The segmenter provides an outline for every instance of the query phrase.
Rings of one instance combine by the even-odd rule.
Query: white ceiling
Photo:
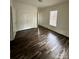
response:
[[[40,2],[37,0],[15,0],[15,1],[23,3],[32,5],[38,7],[44,7],[53,5],[57,4],[68,1],[69,0],[42,0],[42,2]]]

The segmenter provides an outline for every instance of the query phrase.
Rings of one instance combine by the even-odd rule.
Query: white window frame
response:
[[[57,25],[57,17],[58,11],[56,10],[52,11],[50,11],[50,18],[49,25],[56,27]]]

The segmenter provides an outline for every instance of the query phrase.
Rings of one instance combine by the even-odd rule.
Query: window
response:
[[[50,22],[49,20],[50,24],[51,25],[56,27],[57,23],[57,10],[53,11],[50,11]]]

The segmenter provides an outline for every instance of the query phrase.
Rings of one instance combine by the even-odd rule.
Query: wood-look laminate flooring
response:
[[[10,58],[13,59],[69,59],[69,38],[59,34],[55,32],[49,30],[40,26],[39,25],[39,29],[35,28],[25,30],[21,31],[18,31],[16,34],[15,40],[10,42]]]

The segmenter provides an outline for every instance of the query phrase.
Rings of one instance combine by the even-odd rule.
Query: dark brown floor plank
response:
[[[10,52],[11,55],[10,58],[13,59],[69,59],[69,38],[59,34],[53,31],[47,29],[40,26],[39,27],[39,32],[38,34],[38,29],[37,28],[27,29],[29,30],[18,31],[16,34],[15,40],[10,43],[11,54]]]

